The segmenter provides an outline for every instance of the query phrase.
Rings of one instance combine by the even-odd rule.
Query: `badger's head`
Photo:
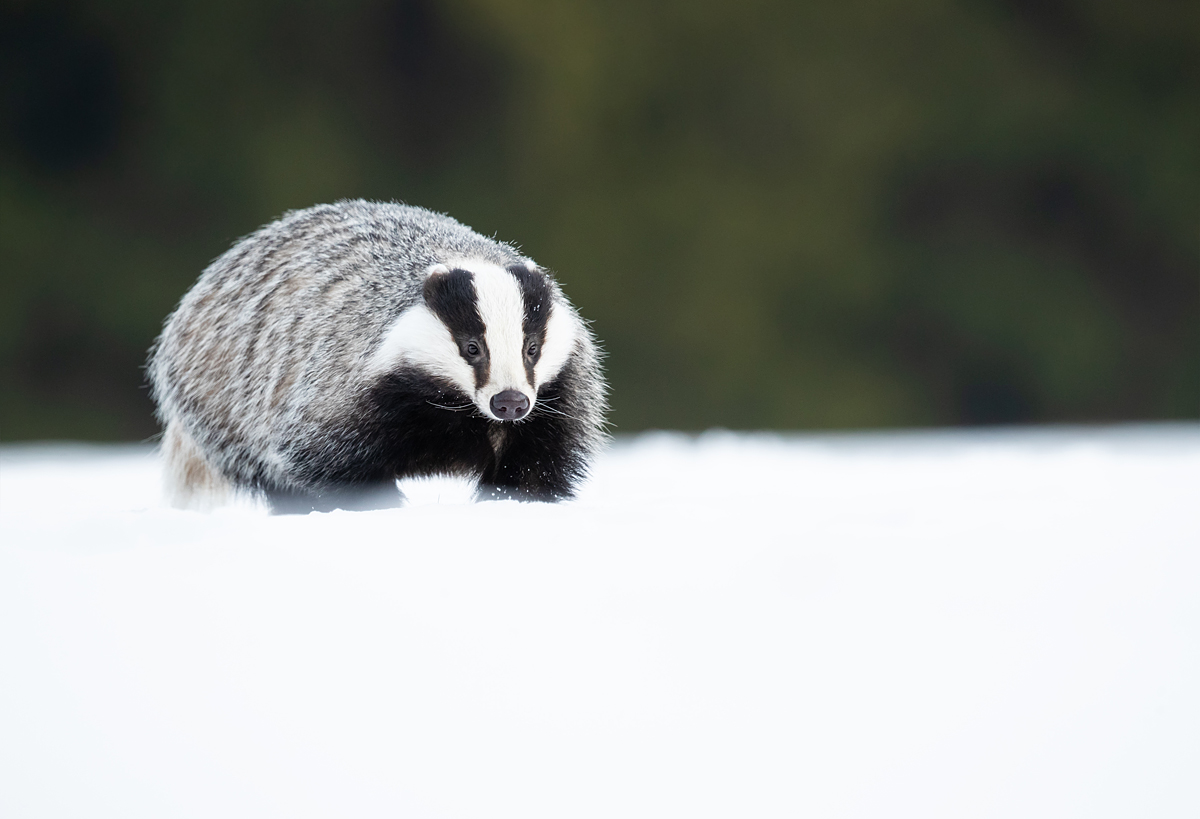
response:
[[[536,404],[538,388],[557,377],[574,349],[580,329],[579,320],[568,305],[556,303],[552,286],[545,273],[531,263],[504,268],[489,262],[468,260],[432,266],[427,272],[421,301],[403,313],[388,331],[372,360],[370,369],[377,374],[398,367],[412,367],[452,385],[471,400],[480,413],[493,421],[518,421],[528,416]]]

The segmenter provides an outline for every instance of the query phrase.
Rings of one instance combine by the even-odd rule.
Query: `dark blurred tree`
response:
[[[233,240],[288,209],[348,196],[403,200],[451,213],[484,232],[517,241],[559,276],[607,345],[617,428],[776,428],[1193,418],[1200,412],[1200,6],[1183,0],[846,2],[801,4],[784,0],[547,3],[530,0],[268,0],[9,2],[0,11],[0,435],[7,440],[38,437],[131,438],[154,431],[139,365],[162,320],[205,264]]]

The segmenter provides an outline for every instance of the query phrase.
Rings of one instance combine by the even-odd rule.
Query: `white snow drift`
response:
[[[1110,429],[821,436],[651,435],[619,444],[601,462],[579,501],[565,505],[466,504],[467,488],[442,481],[406,487],[414,503],[400,510],[271,518],[249,507],[202,515],[159,508],[157,458],[141,448],[7,447],[0,461],[0,817],[23,817],[1099,817],[1200,816],[1200,425]]]

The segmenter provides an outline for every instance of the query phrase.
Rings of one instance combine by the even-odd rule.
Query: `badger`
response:
[[[559,500],[573,497],[605,439],[606,388],[595,338],[549,272],[508,244],[484,237],[452,218],[414,206],[354,200],[293,211],[239,241],[207,268],[167,320],[151,351],[146,371],[162,428],[165,495],[177,507],[207,509],[245,493],[263,499],[277,513],[377,508],[403,503],[396,479],[437,475],[458,476],[477,481],[476,499]]]

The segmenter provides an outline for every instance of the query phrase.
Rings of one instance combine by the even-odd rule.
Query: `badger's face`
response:
[[[406,311],[392,326],[374,356],[371,369],[377,373],[399,366],[412,366],[451,383],[471,400],[482,415],[495,421],[519,421],[533,411],[539,387],[557,377],[574,348],[578,333],[578,319],[569,308],[555,308],[551,287],[544,273],[533,266],[517,265],[506,268],[480,261],[463,261],[451,265],[439,264],[430,269],[425,281],[422,302]]]

